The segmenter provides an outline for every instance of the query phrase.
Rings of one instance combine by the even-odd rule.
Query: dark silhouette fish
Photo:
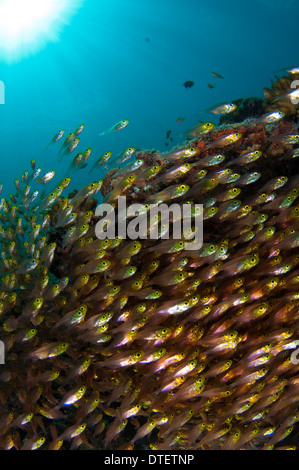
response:
[[[184,81],[183,86],[186,88],[190,88],[194,86],[194,82],[190,80],[189,80],[185,82]]]
[[[211,72],[212,74],[215,78],[219,78],[224,79],[224,77],[222,75],[215,72]]]

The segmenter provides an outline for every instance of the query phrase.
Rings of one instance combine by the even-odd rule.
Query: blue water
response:
[[[45,146],[59,129],[65,128],[66,135],[82,123],[86,125],[78,150],[82,151],[91,146],[90,165],[104,152],[111,150],[114,156],[129,146],[166,151],[166,131],[171,128],[175,143],[181,141],[175,137],[195,124],[198,119],[218,121],[214,115],[202,113],[205,108],[222,102],[250,96],[263,96],[263,87],[271,85],[270,78],[274,79],[274,71],[289,66],[298,66],[298,23],[299,3],[295,0],[209,1],[193,0],[86,0],[69,24],[65,26],[58,42],[51,42],[37,52],[12,63],[0,61],[0,79],[5,83],[5,104],[0,106],[0,149],[1,167],[0,182],[4,182],[4,196],[14,191],[13,180],[30,167],[30,159],[36,159],[37,165],[45,171],[56,169],[56,174],[52,186],[64,176],[76,151],[58,164],[56,145],[44,152]],[[123,119],[130,119],[130,124],[119,132],[99,137],[99,133]],[[80,187],[90,181],[86,169],[73,175],[72,187]],[[193,88],[187,89],[182,85],[187,79],[196,82]],[[224,80],[213,78],[211,71],[223,74]],[[181,116],[187,117],[185,121],[177,123],[176,119]],[[217,88],[209,89],[207,83],[213,83]],[[102,177],[99,171],[91,180]]]

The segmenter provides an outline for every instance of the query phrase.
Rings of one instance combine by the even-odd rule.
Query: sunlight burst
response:
[[[57,41],[64,25],[69,24],[70,19],[76,12],[83,2],[82,0],[0,0],[0,60],[15,61],[27,55],[34,53],[46,45],[50,41]]]

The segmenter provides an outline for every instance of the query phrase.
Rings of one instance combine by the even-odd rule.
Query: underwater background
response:
[[[128,450],[293,449],[298,443],[298,363],[289,357],[299,343],[298,313],[299,247],[298,167],[299,143],[298,127],[299,105],[292,100],[292,81],[299,78],[297,46],[297,22],[299,6],[295,0],[212,1],[110,0],[51,1],[65,7],[47,24],[40,21],[38,38],[29,46],[21,33],[19,50],[5,35],[6,26],[1,14],[5,0],[0,1],[0,83],[5,85],[5,103],[0,105],[0,189],[0,345],[5,344],[5,365],[0,370],[0,449],[117,449]],[[164,202],[203,203],[203,247],[188,251],[185,240],[162,240],[165,226],[159,227],[159,240],[98,239],[94,210],[100,200],[116,205],[118,195],[127,195],[129,202],[154,203]],[[92,149],[86,164],[70,169],[76,153]],[[72,131],[80,138],[79,146],[71,151],[64,141]],[[92,166],[106,152],[112,152],[111,161],[92,170]],[[128,119],[126,127],[114,133],[113,125]],[[137,149],[132,159],[121,153],[129,148]],[[66,130],[60,142],[54,142],[60,129]],[[26,17],[25,1],[19,14]]]
[[[172,129],[172,137],[176,137],[200,120],[211,120],[211,114],[201,114],[206,108],[218,103],[250,96],[263,97],[263,87],[269,86],[276,70],[295,65],[297,57],[297,15],[299,8],[297,1],[255,0],[248,2],[215,0],[208,2],[197,0],[162,0],[86,0],[60,33],[56,42],[49,42],[32,55],[15,59],[10,64],[2,58],[0,62],[0,79],[5,83],[5,105],[0,105],[1,137],[0,141],[1,177],[6,195],[13,191],[17,168],[22,172],[30,160],[34,158],[44,171],[56,169],[55,184],[67,171],[72,155],[58,164],[56,146],[43,152],[46,145],[59,129],[64,128],[67,134],[81,123],[85,123],[85,132],[81,136],[80,150],[92,147],[91,161],[107,151],[112,151],[113,157],[129,146],[166,151],[166,131]],[[99,137],[99,133],[123,119],[130,119],[130,125],[121,132]],[[88,182],[87,171],[73,175],[72,187]],[[182,84],[188,80],[194,81],[194,88],[185,88]],[[212,70],[224,76],[224,80],[213,78]],[[177,123],[176,119],[182,115],[186,121]],[[216,85],[212,90],[206,86],[210,83]],[[174,144],[182,141],[176,138]]]

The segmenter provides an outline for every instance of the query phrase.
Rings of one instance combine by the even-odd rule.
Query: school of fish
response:
[[[0,365],[0,450],[107,449],[187,450],[292,449],[286,440],[299,429],[299,364],[291,359],[299,344],[299,177],[298,172],[299,138],[297,124],[278,109],[261,117],[219,127],[209,123],[194,126],[187,135],[189,139],[165,153],[128,148],[113,160],[109,150],[91,164],[91,182],[77,191],[68,192],[69,175],[51,187],[55,171],[43,174],[36,162],[15,181],[16,192],[0,200],[0,338],[5,344],[5,364]],[[116,207],[119,195],[127,197],[128,203],[152,204],[166,202],[203,204],[203,244],[200,249],[185,250],[185,240],[163,239],[168,227],[160,226],[157,239],[97,239],[95,208],[101,200]],[[62,143],[59,156],[66,159],[78,144],[83,124]],[[91,153],[90,148],[69,166],[71,172],[86,165]],[[228,104],[211,108],[211,113],[230,112],[232,106]],[[57,146],[64,133],[60,130],[49,144]],[[114,166],[126,160],[126,166]]]

